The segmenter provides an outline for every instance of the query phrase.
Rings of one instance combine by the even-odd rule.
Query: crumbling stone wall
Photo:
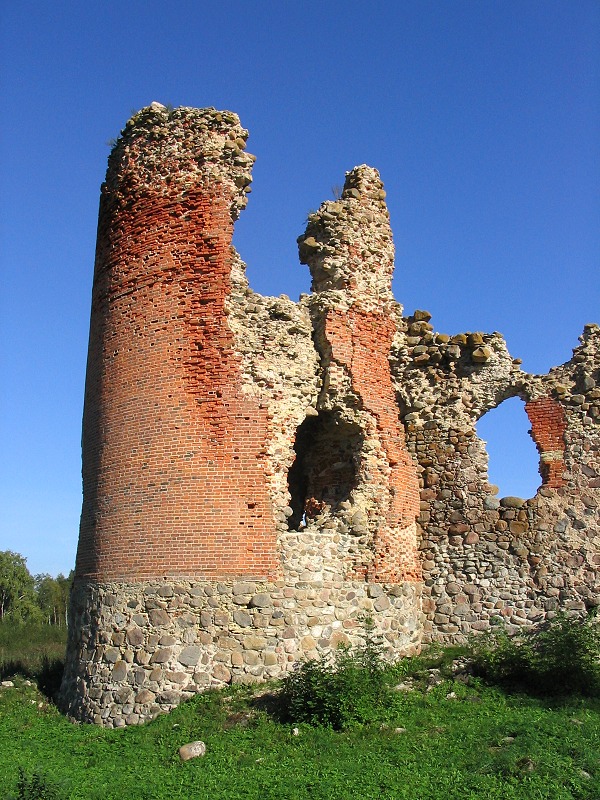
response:
[[[299,299],[263,297],[249,289],[243,262],[230,244],[234,222],[246,203],[253,157],[245,152],[247,134],[233,113],[185,108],[171,110],[154,103],[131,118],[111,154],[100,206],[83,429],[83,504],[62,702],[72,716],[112,727],[140,723],[207,687],[281,676],[298,661],[363,638],[368,617],[391,658],[417,650],[422,640],[453,641],[502,621],[514,629],[537,622],[563,608],[580,611],[598,604],[600,549],[600,328],[588,325],[571,361],[543,376],[526,375],[498,333],[450,336],[435,332],[426,311],[405,318],[391,291],[394,251],[383,186],[376,170],[363,165],[348,172],[341,198],[323,203],[298,239],[300,260],[312,271],[312,293]],[[540,455],[541,488],[533,499],[502,498],[488,481],[486,448],[474,430],[477,420],[508,397],[523,398]]]
[[[398,333],[393,354],[393,372],[410,450],[418,461],[421,487],[420,548],[423,564],[423,609],[426,614],[425,640],[453,641],[501,622],[516,631],[519,626],[537,623],[561,609],[582,612],[600,603],[600,513],[600,327],[587,324],[572,360],[543,377],[523,373],[519,360],[512,359],[500,334],[469,333],[451,337],[434,332],[428,312],[416,312]],[[475,422],[505,399],[517,396],[523,399],[532,425],[531,433],[540,454],[541,487],[533,498],[497,497],[497,488],[488,483],[486,445],[476,436]]]
[[[382,185],[375,170],[360,166],[349,174],[341,201],[314,216],[320,243],[303,242],[305,251],[329,250],[314,271],[314,293],[295,304],[287,298],[261,298],[248,287],[243,264],[231,245],[232,224],[245,204],[253,158],[245,152],[247,134],[233,113],[150,105],[129,120],[110,157],[101,199],[83,429],[84,496],[62,702],[73,716],[112,727],[141,722],[203,688],[281,675],[298,660],[362,638],[366,616],[384,639],[390,657],[416,650],[421,639],[420,589],[415,517],[418,510],[418,484],[395,407],[388,357],[399,309],[391,296],[393,249]],[[350,278],[345,285],[328,281],[338,240],[346,250],[336,258]]]
[[[299,240],[300,260],[310,266],[314,294],[310,302],[316,344],[323,364],[323,389],[318,406],[364,431],[364,440],[358,458],[358,485],[349,507],[342,506],[342,526],[362,538],[363,564],[356,567],[360,575],[379,582],[415,581],[420,579],[420,568],[416,555],[416,534],[415,517],[418,510],[418,490],[413,463],[407,451],[403,429],[399,421],[389,366],[389,354],[401,311],[391,292],[394,249],[383,187],[376,170],[362,166],[347,175],[341,200],[322,203],[321,209],[310,216],[306,232]],[[327,518],[328,506],[326,498],[314,498],[322,513],[321,518]]]

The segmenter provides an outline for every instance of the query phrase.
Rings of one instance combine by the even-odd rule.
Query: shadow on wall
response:
[[[477,436],[485,442],[489,460],[488,472],[489,482],[499,487],[498,497],[515,496],[527,499],[535,495],[541,483],[539,468],[539,456],[534,442],[530,434],[531,424],[525,410],[525,404],[519,397],[513,397],[503,401],[500,405],[484,414],[476,424]]]
[[[307,417],[297,429],[294,449],[297,455],[288,475],[288,485],[290,493],[290,506],[294,512],[289,519],[289,530],[299,530],[312,517],[325,510],[335,512],[341,503],[347,500],[357,481],[357,465],[363,438],[359,426],[338,419],[333,412],[322,412],[317,416]]]

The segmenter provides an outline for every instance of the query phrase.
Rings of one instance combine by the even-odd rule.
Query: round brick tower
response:
[[[252,158],[244,152],[247,133],[233,114],[183,109],[171,112],[156,104],[138,114],[127,126],[112,154],[101,197],[83,426],[83,509],[75,575],[96,580],[145,580],[172,576],[251,575],[264,578],[275,571],[275,535],[266,484],[265,453],[267,426],[266,410],[257,399],[240,395],[240,359],[235,353],[224,307],[231,290],[233,222],[245,204]]]
[[[246,203],[253,157],[245,152],[247,134],[233,113],[183,108],[172,110],[155,103],[137,113],[127,124],[111,154],[101,194],[83,424],[83,503],[62,703],[77,718],[114,727],[142,722],[200,690],[230,682],[252,682],[281,674],[297,660],[362,638],[364,617],[371,616],[392,655],[416,649],[420,635],[419,586],[414,519],[418,509],[415,474],[399,426],[389,374],[388,354],[397,314],[389,289],[394,252],[381,185],[376,172],[362,167],[350,174],[337,213],[352,240],[340,258],[354,276],[336,286],[314,278],[315,295],[293,304],[288,298],[263,298],[249,290],[242,263],[231,244],[234,222]],[[379,273],[368,259],[354,257],[366,247],[385,250]],[[327,247],[326,226],[316,231]]]

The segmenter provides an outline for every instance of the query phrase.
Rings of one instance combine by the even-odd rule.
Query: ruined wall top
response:
[[[362,164],[347,173],[340,199],[324,202],[317,211],[309,215],[306,231],[298,240],[300,261],[308,265],[312,276],[312,289],[316,292],[343,290],[355,301],[360,299],[363,304],[374,304],[377,308],[382,302],[393,300],[391,289],[394,260],[394,248],[383,186],[378,171]]]
[[[246,205],[248,188],[252,180],[251,171],[255,157],[245,152],[248,131],[242,127],[236,114],[211,108],[199,109],[184,107],[172,109],[154,101],[150,106],[143,108],[128,120],[110,155],[103,192],[116,193],[121,188],[126,187],[128,196],[135,192],[151,191],[163,194],[181,193],[199,184],[218,183],[223,194],[231,197],[231,214],[234,221]]]
[[[502,622],[513,632],[548,619],[559,610],[581,613],[600,604],[600,327],[587,325],[571,360],[544,376],[525,373],[499,333],[469,332],[451,336],[435,331],[426,310],[404,317],[391,292],[394,250],[383,186],[377,171],[364,165],[348,171],[342,194],[309,215],[306,231],[298,240],[300,260],[311,269],[313,293],[299,299],[261,297],[247,286],[243,263],[232,245],[233,223],[246,203],[253,157],[245,152],[247,134],[234,113],[211,109],[169,108],[155,103],[132,116],[112,151],[100,209],[83,427],[83,507],[62,702],[78,717],[114,727],[147,720],[206,687],[278,677],[296,662],[364,639],[363,619],[370,618],[390,658],[415,651],[423,638],[453,641]],[[489,482],[487,453],[475,427],[478,419],[507,398],[522,398],[539,455],[540,487],[534,498],[497,497],[498,488]]]

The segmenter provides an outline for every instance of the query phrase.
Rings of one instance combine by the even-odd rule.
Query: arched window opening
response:
[[[539,456],[530,432],[530,423],[522,400],[516,396],[503,401],[498,407],[487,412],[477,423],[477,435],[485,442],[489,460],[488,469],[489,482],[499,487],[499,497],[510,496],[529,498],[534,496],[541,483],[539,471]]]
[[[359,426],[339,420],[332,412],[322,412],[318,416],[306,418],[297,430],[294,448],[296,457],[288,473],[288,486],[290,494],[290,506],[293,512],[288,520],[289,530],[299,530],[307,520],[325,510],[335,511],[341,502],[347,500],[352,490],[356,486],[358,457],[362,446],[362,435]]]

